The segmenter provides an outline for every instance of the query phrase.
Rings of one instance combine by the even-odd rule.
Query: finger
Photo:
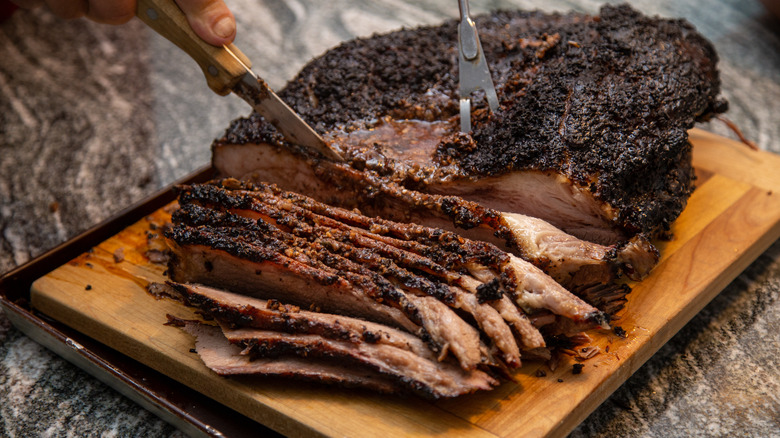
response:
[[[72,19],[79,18],[85,15],[88,10],[88,5],[87,0],[46,0],[45,2],[49,9],[56,15],[65,19]]]
[[[122,24],[128,21],[135,16],[136,0],[89,0],[88,5],[88,9],[85,15],[90,19],[97,22],[109,24]]]
[[[176,0],[177,4],[181,7],[188,19],[190,25],[198,36],[208,43],[217,46],[231,43],[235,39],[236,27],[235,18],[225,3],[221,0]]]

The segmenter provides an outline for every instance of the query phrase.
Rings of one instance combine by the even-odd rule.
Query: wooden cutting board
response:
[[[149,282],[164,280],[164,265],[152,263],[145,255],[149,247],[148,237],[160,231],[154,227],[165,222],[170,215],[163,208],[36,281],[31,289],[32,305],[36,309],[246,415],[286,435],[307,436],[311,435],[376,437],[430,435],[504,437],[533,436],[563,436],[576,426],[780,235],[780,156],[750,150],[744,145],[698,130],[691,130],[698,185],[686,209],[673,227],[674,240],[656,243],[663,254],[660,263],[647,279],[634,286],[626,308],[617,324],[629,334],[625,339],[608,332],[593,334],[594,344],[602,352],[584,362],[582,374],[572,374],[573,359],[566,357],[554,371],[539,363],[526,363],[516,374],[517,383],[507,382],[491,391],[433,403],[410,397],[381,396],[364,391],[342,389],[277,379],[259,378],[223,378],[209,371],[191,350],[194,340],[175,327],[165,326],[166,314],[192,319],[193,312],[176,303],[152,298],[144,289]],[[539,368],[547,373],[542,378],[535,375]]]

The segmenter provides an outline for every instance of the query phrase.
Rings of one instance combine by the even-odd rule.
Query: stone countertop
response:
[[[63,21],[40,9],[32,12],[19,10],[0,25],[0,273],[12,269],[209,162],[209,145],[232,120],[249,112],[241,100],[211,94],[195,64],[165,40],[146,29],[137,19],[117,28],[81,20]],[[780,242],[776,242],[660,350],[574,431],[571,436],[780,436]],[[0,436],[91,435],[164,437],[184,434],[18,332],[0,312]],[[227,0],[239,20],[238,46],[254,61],[255,69],[275,88],[281,87],[307,60],[346,39],[421,24],[432,24],[457,15],[456,0],[380,0],[369,2],[354,0]],[[721,58],[723,94],[732,104],[727,115],[762,149],[780,153],[780,23],[766,14],[759,2],[739,0],[698,0],[687,2],[640,0],[631,4],[645,14],[687,18],[715,44]],[[473,1],[472,13],[501,8],[597,11],[600,2],[584,0]],[[733,139],[735,135],[720,122],[700,126]]]

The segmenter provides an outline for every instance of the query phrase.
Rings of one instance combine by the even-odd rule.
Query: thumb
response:
[[[189,23],[195,33],[208,43],[217,46],[231,43],[234,40],[236,32],[236,23],[233,15],[223,0],[176,0],[176,2],[188,18]]]

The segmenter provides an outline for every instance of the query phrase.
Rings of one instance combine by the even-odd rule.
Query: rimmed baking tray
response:
[[[150,368],[35,310],[30,307],[30,287],[35,280],[93,247],[148,214],[171,202],[175,197],[172,189],[174,185],[206,181],[215,175],[212,167],[206,167],[120,212],[77,236],[18,267],[0,277],[0,304],[11,323],[32,339],[59,355],[166,421],[192,436],[226,437],[281,436],[272,430]]]

